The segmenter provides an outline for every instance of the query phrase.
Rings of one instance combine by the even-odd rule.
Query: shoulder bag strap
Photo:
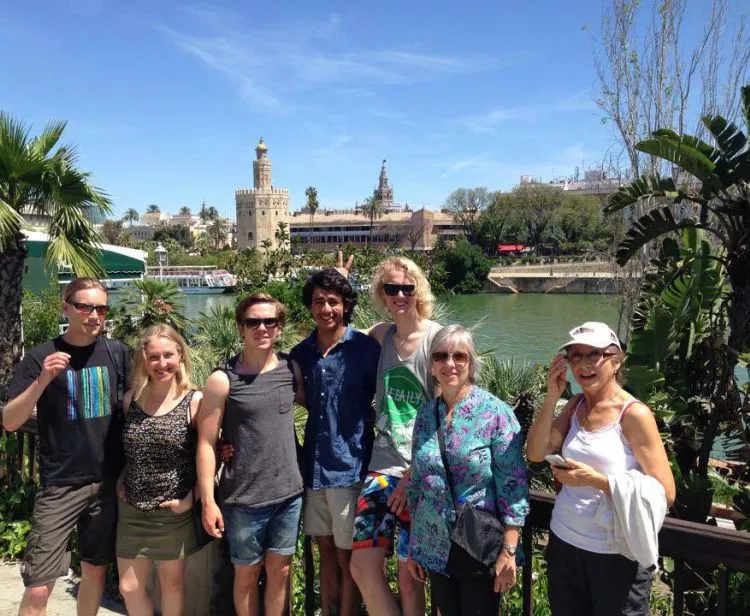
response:
[[[441,434],[439,412],[439,398],[436,398],[434,402],[434,408],[436,420],[436,432],[440,453],[446,476],[446,480],[451,496],[455,508],[457,504],[453,486],[452,474],[448,462],[443,438]]]
[[[122,360],[123,352],[113,353],[110,342],[105,334],[101,336],[105,346],[105,348],[111,362],[115,369],[116,377],[116,392],[118,404],[122,405],[124,394],[125,377],[124,372],[124,366]]]

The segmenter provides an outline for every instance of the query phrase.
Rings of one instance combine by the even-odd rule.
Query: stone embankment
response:
[[[572,263],[554,263],[535,265],[495,266],[489,273],[485,289],[490,292],[509,293],[560,293],[583,294],[619,294],[618,283],[624,274],[611,262],[600,262]]]

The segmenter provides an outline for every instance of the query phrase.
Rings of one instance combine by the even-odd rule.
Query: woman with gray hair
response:
[[[412,522],[408,565],[410,573],[418,580],[424,580],[426,570],[430,576],[433,595],[442,616],[498,614],[500,593],[509,590],[515,583],[519,531],[529,510],[527,473],[521,454],[520,426],[510,406],[476,384],[479,362],[471,332],[459,325],[450,325],[437,332],[430,349],[431,373],[441,391],[440,397],[421,406],[414,426],[411,475],[408,491]],[[467,502],[473,510],[496,517],[504,527],[501,538],[497,537],[499,551],[493,567],[474,575],[448,575],[446,568],[452,548],[451,536],[456,526],[457,511],[465,511]]]

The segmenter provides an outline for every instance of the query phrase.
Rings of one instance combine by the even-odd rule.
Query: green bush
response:
[[[54,282],[55,286],[45,290],[38,295],[24,289],[22,301],[22,314],[24,334],[24,347],[28,349],[58,336],[62,304],[59,290]]]
[[[476,293],[482,290],[492,265],[490,260],[484,255],[480,247],[470,243],[464,239],[460,239],[455,245],[443,248],[437,256],[442,263],[446,273],[445,287],[453,292],[467,294]]]

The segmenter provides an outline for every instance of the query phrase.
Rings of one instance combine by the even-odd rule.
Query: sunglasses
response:
[[[443,351],[437,351],[432,354],[432,360],[437,363],[445,363],[451,357],[454,363],[456,366],[468,364],[469,359],[468,353],[457,351],[451,354]]]
[[[415,288],[415,284],[402,284],[384,283],[383,288],[385,295],[390,297],[394,297],[398,295],[399,291],[406,297],[410,297],[414,294]]]
[[[76,302],[72,301],[65,302],[73,306],[77,311],[85,315],[89,315],[96,310],[97,316],[105,316],[110,308],[108,305],[93,305],[85,303]]]
[[[243,324],[248,328],[253,329],[258,329],[262,323],[266,329],[273,329],[279,325],[279,318],[247,318],[243,320]]]
[[[600,349],[595,349],[585,353],[583,353],[576,351],[572,353],[566,353],[565,358],[572,364],[578,364],[584,359],[592,363],[599,363],[603,358],[607,358],[618,354],[617,353],[604,351]]]

